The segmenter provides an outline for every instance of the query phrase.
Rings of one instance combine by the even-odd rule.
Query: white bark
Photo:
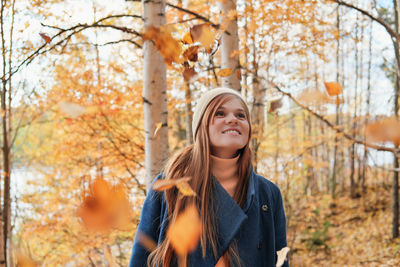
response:
[[[226,32],[222,34],[221,41],[221,69],[232,69],[232,75],[222,78],[222,87],[228,87],[233,89],[240,90],[240,81],[237,76],[238,76],[237,72],[240,72],[240,65],[238,52],[233,56],[232,56],[234,52],[239,50],[239,41],[238,32],[237,19],[235,19],[230,22]],[[236,0],[226,0],[221,2],[220,6],[221,10],[225,16],[232,10],[236,10]],[[229,34],[228,36],[227,31]]]
[[[162,169],[168,155],[168,132],[167,115],[166,74],[166,67],[163,56],[157,51],[152,41],[145,41],[143,46],[144,62],[143,94],[145,139],[145,157],[146,179],[146,187],[149,188],[153,179]],[[143,9],[144,27],[154,26],[158,27],[165,24],[165,1],[147,1],[142,1],[143,5]],[[162,126],[154,137],[155,129],[160,122]]]

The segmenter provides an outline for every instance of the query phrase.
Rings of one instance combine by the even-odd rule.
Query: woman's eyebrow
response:
[[[240,111],[245,112],[244,109],[240,108],[239,108],[234,111]],[[227,109],[223,106],[220,106],[217,110],[223,109]]]

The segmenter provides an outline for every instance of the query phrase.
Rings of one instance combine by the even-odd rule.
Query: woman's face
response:
[[[211,120],[209,126],[209,135],[211,146],[211,151],[212,155],[222,158],[232,158],[237,155],[237,151],[245,146],[249,140],[249,127],[250,129],[249,121],[246,115],[245,109],[242,103],[238,98],[234,97],[223,104],[217,109],[214,116]]]

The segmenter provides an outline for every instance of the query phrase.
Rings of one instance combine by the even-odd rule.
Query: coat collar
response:
[[[239,230],[241,226],[247,218],[247,214],[250,208],[253,203],[255,194],[255,179],[253,169],[251,166],[251,170],[247,193],[246,201],[242,209],[225,190],[218,181],[214,178],[215,183],[214,192],[215,206],[215,210],[217,218],[218,232],[218,239],[219,243],[218,250],[218,257],[222,256],[225,251]]]

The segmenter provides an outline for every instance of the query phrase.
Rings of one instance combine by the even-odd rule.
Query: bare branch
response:
[[[295,104],[311,113],[314,116],[325,123],[329,127],[338,133],[342,134],[345,138],[355,143],[363,145],[367,147],[372,148],[379,151],[385,151],[392,152],[396,157],[400,157],[400,149],[398,148],[391,148],[389,147],[372,144],[365,141],[359,139],[347,133],[337,125],[335,125],[321,115],[317,113],[308,107],[302,104],[294,97],[289,93],[283,91],[280,87],[273,83],[270,83],[271,85],[284,95],[288,96]]]
[[[345,6],[349,8],[353,9],[359,12],[373,20],[382,25],[390,35],[391,36],[393,40],[396,40],[400,45],[400,35],[395,32],[395,30],[393,30],[389,24],[388,24],[383,20],[374,16],[367,11],[353,5],[349,3],[339,0],[330,0],[340,5]]]

